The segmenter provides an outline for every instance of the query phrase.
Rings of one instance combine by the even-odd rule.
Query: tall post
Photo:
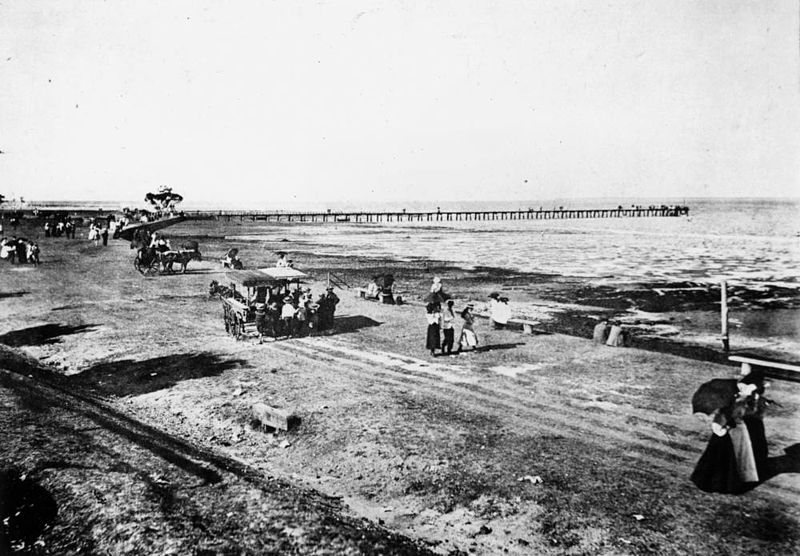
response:
[[[726,281],[721,281],[721,338],[723,345],[724,352],[729,352],[728,314],[727,295],[727,285]]]

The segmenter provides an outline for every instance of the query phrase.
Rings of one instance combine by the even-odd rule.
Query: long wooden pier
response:
[[[570,219],[611,218],[671,217],[688,216],[689,206],[662,206],[595,209],[541,209],[474,211],[433,211],[411,212],[402,211],[392,212],[317,212],[245,211],[183,211],[186,217],[195,219],[240,220],[275,222],[320,222],[353,223],[408,222],[480,221],[503,220],[547,220]]]

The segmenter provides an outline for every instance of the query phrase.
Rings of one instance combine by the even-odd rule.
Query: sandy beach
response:
[[[671,335],[635,334],[632,348],[611,348],[590,342],[592,318],[616,311],[622,296],[572,279],[489,268],[465,269],[429,261],[391,261],[352,256],[318,256],[312,239],[296,242],[289,226],[275,228],[272,241],[235,242],[247,267],[270,266],[278,249],[290,251],[297,267],[311,274],[314,293],[322,292],[329,271],[354,288],[386,269],[394,272],[408,305],[390,306],[359,299],[354,289],[340,289],[335,331],[330,334],[264,343],[234,340],[224,332],[220,300],[207,293],[211,280],[226,281],[219,262],[237,231],[216,222],[186,222],[168,230],[169,237],[198,239],[205,260],[190,263],[188,273],[145,278],[133,269],[133,252],[124,240],[97,247],[84,240],[41,239],[42,266],[0,266],[0,409],[4,415],[2,466],[29,472],[57,505],[57,512],[25,548],[36,555],[89,552],[171,554],[256,553],[619,554],[797,554],[800,539],[799,384],[773,380],[767,395],[776,402],[765,419],[774,476],[742,496],[710,495],[697,490],[688,478],[710,435],[708,424],[691,414],[690,398],[698,385],[712,378],[737,376],[717,346]],[[434,358],[424,349],[425,317],[418,303],[435,274],[459,303],[482,300],[495,289],[540,307],[543,334],[525,335],[515,330],[494,330],[479,320],[480,351]],[[301,423],[286,434],[252,428],[250,406],[258,402],[289,409]],[[682,298],[659,314],[666,327],[689,304],[705,301]],[[656,297],[638,286],[643,299]]]

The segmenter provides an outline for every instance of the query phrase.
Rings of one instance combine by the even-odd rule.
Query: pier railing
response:
[[[364,212],[360,211],[338,212],[229,211],[183,211],[184,215],[190,218],[200,219],[265,221],[270,222],[319,222],[352,223],[408,222],[490,221],[495,220],[542,220],[565,219],[616,218],[670,217],[689,216],[689,206],[652,206],[650,207],[622,207],[602,209],[549,209],[466,211]]]

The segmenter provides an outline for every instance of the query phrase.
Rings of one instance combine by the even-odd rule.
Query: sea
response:
[[[688,199],[684,203],[691,208],[688,216],[674,217],[540,220],[363,223],[291,224],[292,241],[313,243],[320,254],[349,254],[409,261],[424,259],[443,261],[466,268],[484,266],[617,282],[693,282],[717,284],[722,281],[751,288],[775,285],[800,290],[800,199]],[[542,204],[533,202],[516,204],[456,203],[439,205],[441,211],[539,208]],[[285,233],[286,228],[260,224],[247,229],[246,233],[228,238],[247,240],[272,238]],[[544,206],[571,208],[617,207],[617,202],[609,200]],[[648,206],[653,203],[644,200],[634,205]]]

